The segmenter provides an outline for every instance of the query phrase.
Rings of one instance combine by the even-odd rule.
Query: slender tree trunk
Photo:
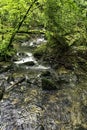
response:
[[[10,47],[13,41],[16,34],[22,25],[22,24],[26,18],[27,16],[27,15],[33,6],[34,4],[37,0],[34,0],[31,4],[27,11],[26,12],[22,19],[19,23],[17,27],[17,29],[16,27],[10,39],[10,41],[7,47],[7,49]]]

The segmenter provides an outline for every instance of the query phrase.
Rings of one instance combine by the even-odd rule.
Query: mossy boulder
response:
[[[57,90],[57,86],[56,86],[55,82],[50,79],[42,78],[42,89],[45,90]]]
[[[60,88],[59,84],[57,82],[57,78],[54,72],[50,70],[45,70],[47,71],[42,72],[41,76],[42,84],[42,89],[45,90],[59,90]]]
[[[43,71],[41,75],[42,76],[47,76],[45,77],[49,76],[47,77],[51,76],[51,75],[50,71]]]
[[[46,47],[47,49],[46,44],[47,43],[44,43],[42,44],[35,49],[33,53],[34,57],[38,59],[42,57],[46,52]]]

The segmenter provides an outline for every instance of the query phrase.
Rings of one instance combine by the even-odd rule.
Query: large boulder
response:
[[[60,87],[57,83],[57,79],[56,79],[54,74],[50,71],[44,71],[46,72],[42,72],[41,77],[42,85],[42,89],[45,90],[54,90],[61,89],[58,87]]]
[[[42,78],[42,89],[45,90],[57,90],[57,86],[53,80],[52,79]]]
[[[48,71],[48,70],[44,72],[43,71],[41,75],[42,85],[42,89],[45,90],[53,90],[58,89],[56,90],[62,89],[68,87],[72,87],[76,86],[76,83],[78,83],[78,79],[76,75],[72,73],[58,74],[54,71],[52,70]]]

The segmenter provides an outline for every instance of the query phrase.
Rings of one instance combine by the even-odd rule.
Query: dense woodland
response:
[[[20,1],[12,0],[3,0],[5,1],[0,1],[0,47],[0,56],[3,57],[9,57],[13,55],[14,55],[15,51],[13,45],[14,42],[17,42],[17,39],[20,39],[20,37],[23,37],[23,39],[28,40],[28,37],[29,39],[31,33],[39,33],[43,32],[48,40],[46,52],[48,49],[48,53],[53,53],[58,52],[56,57],[61,56],[63,57],[64,51],[68,51],[69,48],[74,47],[80,47],[78,46],[86,47],[87,43],[87,1],[85,0],[77,0],[79,1],[73,0],[50,0],[52,1],[46,0],[18,0]]]

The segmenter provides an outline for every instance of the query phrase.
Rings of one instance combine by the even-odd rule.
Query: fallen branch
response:
[[[6,92],[7,92],[11,91],[14,87],[14,86],[18,87],[15,85],[19,85],[18,84],[23,82],[25,79],[25,77],[22,77],[22,78],[13,84],[9,86],[6,90]]]

